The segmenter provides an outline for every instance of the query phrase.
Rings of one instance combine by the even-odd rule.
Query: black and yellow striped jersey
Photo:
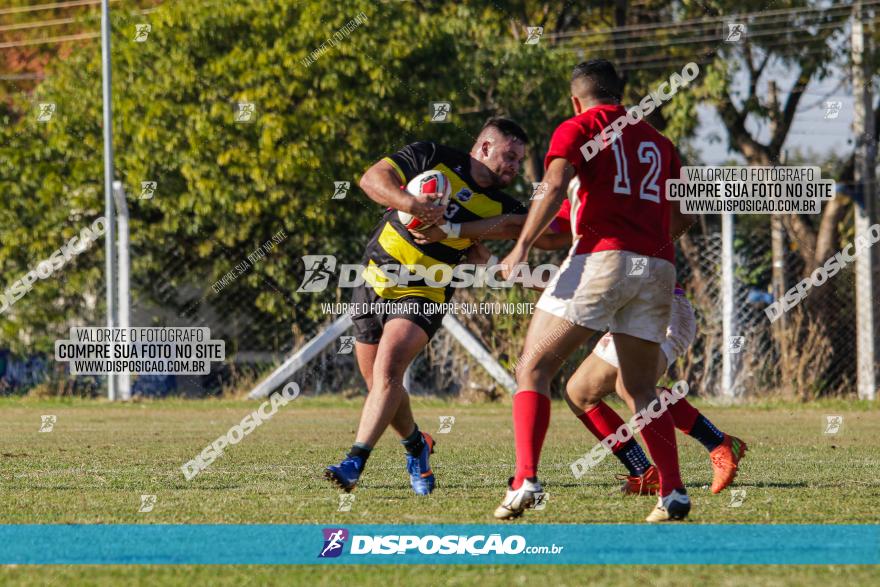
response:
[[[419,296],[440,303],[449,301],[453,292],[451,287],[431,287],[423,281],[409,283],[405,286],[389,283],[378,267],[385,265],[419,265],[436,270],[438,265],[448,265],[452,268],[463,260],[467,249],[474,243],[470,239],[449,237],[439,242],[423,245],[417,244],[400,221],[396,210],[388,209],[375,229],[366,248],[363,261],[365,282],[381,297],[387,299],[398,299],[408,296]],[[527,214],[527,208],[520,202],[499,190],[480,188],[470,175],[470,154],[431,142],[416,142],[405,147],[398,152],[384,159],[396,169],[403,186],[420,173],[430,170],[438,170],[445,174],[451,185],[451,197],[444,216],[447,222],[462,223],[504,214]]]

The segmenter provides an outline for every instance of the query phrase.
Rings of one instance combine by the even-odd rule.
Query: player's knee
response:
[[[584,398],[580,396],[580,391],[570,378],[566,384],[564,397],[567,404],[574,414],[580,414],[583,410]]]
[[[603,396],[602,390],[595,380],[589,379],[577,379],[573,378],[568,380],[566,387],[566,395],[579,407],[585,410],[587,405],[595,405]]]
[[[402,388],[404,380],[404,372],[397,372],[395,369],[390,371],[374,371],[372,383],[369,387],[369,394],[386,394],[398,388]]]
[[[549,385],[551,377],[548,370],[541,367],[540,363],[535,362],[518,366],[515,373],[517,384],[521,389],[525,387],[534,388],[541,388],[545,385]]]
[[[655,383],[647,379],[640,379],[623,377],[621,372],[621,377],[616,378],[615,388],[619,395],[624,397],[628,395],[633,398],[652,399],[655,397]]]
[[[588,412],[597,407],[601,403],[601,398],[593,396],[589,398],[581,398],[578,402],[576,408],[572,408],[577,416],[582,413]]]
[[[581,413],[581,409],[579,405],[569,396],[567,392],[563,395],[565,401],[569,408],[575,415],[579,415]]]

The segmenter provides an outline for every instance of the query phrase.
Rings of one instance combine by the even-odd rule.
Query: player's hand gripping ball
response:
[[[408,212],[398,210],[398,215],[401,222],[407,229],[426,228],[435,224],[436,222],[426,223],[420,218],[425,216],[424,212],[429,211],[431,206],[445,211],[451,195],[451,185],[448,179],[441,171],[431,170],[422,173],[413,178],[406,186],[406,191],[411,195],[416,197],[418,201],[413,202],[413,208]],[[441,198],[431,201],[419,196],[426,196],[440,194]]]

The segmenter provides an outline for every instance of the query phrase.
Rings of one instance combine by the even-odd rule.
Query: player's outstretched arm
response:
[[[360,179],[359,185],[370,199],[383,206],[406,212],[415,216],[427,224],[434,224],[441,221],[444,210],[443,206],[438,206],[434,202],[440,198],[442,194],[412,196],[400,187],[400,177],[392,165],[386,161],[382,160],[373,165]]]
[[[486,218],[480,220],[467,222],[461,224],[460,233],[460,237],[475,240],[497,240],[514,239],[518,237],[520,230],[523,225],[525,218],[525,214],[503,214],[497,216]]]
[[[572,234],[568,231],[558,232],[549,227],[534,243],[534,247],[544,250],[555,250],[566,249],[570,247],[572,243]]]
[[[477,221],[462,223],[460,236],[476,240],[497,240],[518,239],[528,216],[524,214],[507,214]],[[535,240],[534,247],[546,250],[556,250],[566,248],[571,245],[572,240],[570,232],[559,233],[551,225]]]
[[[524,221],[525,215],[504,214],[479,220],[462,223],[447,223],[443,225],[425,228],[409,229],[417,244],[428,244],[441,241],[449,237],[458,238],[465,238],[477,241],[484,240],[494,240],[515,239]]]
[[[566,160],[562,158],[555,158],[550,163],[543,178],[546,188],[544,199],[535,200],[530,208],[524,226],[514,247],[501,263],[507,267],[502,272],[505,278],[509,277],[515,266],[526,261],[530,249],[549,225],[559,210],[566,193],[566,189],[575,173],[574,167]]]
[[[568,248],[572,242],[572,236],[570,231],[558,231],[552,223],[544,231],[534,242],[534,247],[544,250],[556,250]],[[509,228],[506,235],[498,238],[516,240],[520,236],[527,217],[526,215],[511,215],[507,222]]]
[[[514,240],[518,238],[526,220],[526,214],[504,214],[479,220],[462,223],[453,229],[446,225],[446,229],[456,233],[460,237],[477,241],[484,240]],[[572,241],[570,232],[558,232],[549,227],[535,242],[535,247],[547,250],[557,250],[569,247]],[[423,230],[413,229],[411,231],[417,244],[426,244],[441,241],[451,235],[439,227],[431,227]]]

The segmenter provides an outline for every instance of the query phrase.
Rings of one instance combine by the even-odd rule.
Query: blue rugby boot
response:
[[[351,492],[357,484],[364,467],[364,458],[348,456],[337,465],[332,465],[327,467],[324,472],[324,478],[330,481],[346,492]]]
[[[433,439],[429,434],[422,432],[423,440],[423,447],[418,456],[413,456],[407,453],[407,470],[410,476],[411,485],[414,491],[418,495],[428,495],[435,489],[435,478],[430,466],[429,459],[430,454],[434,454],[434,447],[435,443]]]

